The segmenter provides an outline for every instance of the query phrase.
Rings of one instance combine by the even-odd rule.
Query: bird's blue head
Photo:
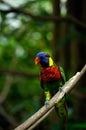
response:
[[[37,64],[40,63],[42,67],[49,67],[53,65],[53,61],[49,54],[48,54],[44,52],[40,52],[38,53],[37,54],[35,60],[36,65]]]

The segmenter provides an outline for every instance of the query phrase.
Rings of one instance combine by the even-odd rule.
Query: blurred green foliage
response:
[[[18,15],[20,14],[9,12],[11,13],[6,14],[2,13],[0,15],[1,20],[0,21],[0,68],[6,70],[15,70],[19,72],[23,72],[35,75],[35,74],[39,75],[39,67],[35,66],[34,60],[36,55],[39,51],[47,51],[51,53],[49,46],[52,36],[51,32],[53,24],[51,23],[40,21],[41,20],[36,21],[30,18],[23,15]],[[11,86],[8,94],[4,103],[2,104],[6,107],[6,111],[7,111],[15,117],[19,122],[23,122],[24,121],[38,110],[41,106],[41,99],[42,91],[40,87],[39,76],[35,76],[29,77],[31,76],[24,77],[23,74],[21,75],[11,75],[12,81],[12,82],[8,84]],[[17,4],[15,6],[20,6],[18,7],[29,11],[30,11],[35,14],[48,15],[50,12],[52,8],[51,7],[51,3],[49,0],[44,2],[44,1],[37,0],[39,1],[34,0],[32,1],[25,1],[21,4],[17,1],[16,0]],[[7,78],[7,74],[0,73],[0,91],[2,92],[4,87],[5,87],[7,81],[6,76]],[[0,8],[5,9],[5,5],[3,2],[0,6]],[[12,1],[9,3],[14,5]],[[17,62],[15,63],[12,62]]]

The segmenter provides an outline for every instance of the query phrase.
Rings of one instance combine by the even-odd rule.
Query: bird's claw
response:
[[[49,104],[49,101],[47,99],[45,102],[45,103],[46,108]]]
[[[65,95],[65,93],[62,87],[59,87],[59,91],[64,93]]]
[[[62,87],[59,87],[59,91],[62,92],[63,91]]]

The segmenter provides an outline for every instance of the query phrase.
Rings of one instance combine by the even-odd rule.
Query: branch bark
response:
[[[23,123],[13,130],[25,130],[26,129],[31,130],[43,120],[54,108],[55,104],[57,103],[64,97],[65,93],[66,93],[66,94],[70,92],[81,78],[84,74],[86,71],[86,64],[81,71],[76,73],[70,80],[66,82],[64,86],[62,87],[62,91],[58,91],[54,97],[53,95],[53,97],[50,101],[48,106],[46,106],[48,107],[44,106],[32,116]]]

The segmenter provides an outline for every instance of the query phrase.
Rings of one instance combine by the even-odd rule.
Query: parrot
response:
[[[48,53],[44,52],[41,52],[37,53],[37,54],[35,58],[35,64],[40,64],[40,81],[41,87],[43,90],[45,98],[45,104],[46,106],[49,105],[49,100],[56,94],[58,90],[62,90],[61,87],[65,84],[66,80],[66,78],[63,68],[61,66],[57,66],[54,62],[52,58]],[[60,119],[62,123],[62,130],[67,130],[67,125],[68,113],[66,101],[66,94],[57,105],[56,103],[55,105],[55,109],[57,113],[57,114]]]

